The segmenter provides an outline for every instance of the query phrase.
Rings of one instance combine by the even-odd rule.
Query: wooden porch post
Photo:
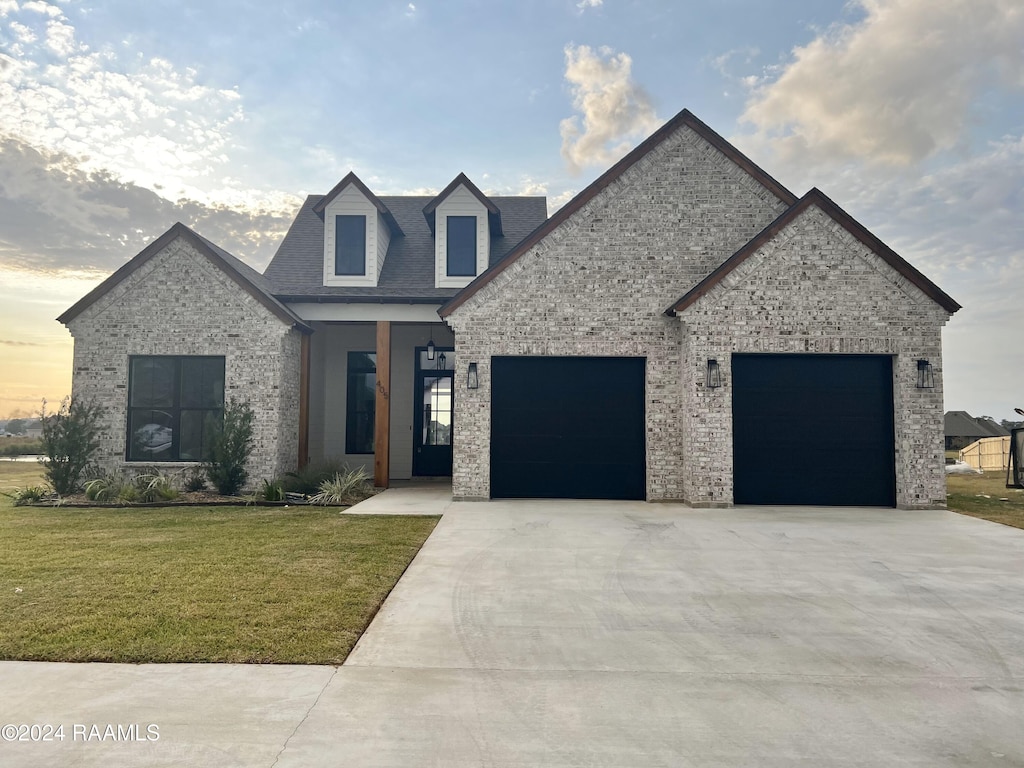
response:
[[[376,321],[376,387],[374,433],[374,483],[376,487],[387,488],[389,484],[390,383],[391,333],[390,321]]]
[[[300,371],[299,394],[299,426],[298,449],[298,468],[301,469],[307,465],[309,460],[309,403],[310,381],[310,334],[302,334],[300,344]]]

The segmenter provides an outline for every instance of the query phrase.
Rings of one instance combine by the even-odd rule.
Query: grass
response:
[[[979,474],[965,475],[954,474],[947,477],[947,505],[950,510],[963,514],[981,518],[1019,528],[1024,528],[1024,490],[1005,488],[1006,470],[986,472],[983,476]]]
[[[320,508],[185,507],[152,509],[78,509],[12,507],[9,498],[0,499],[0,659],[59,661],[162,662],[341,663],[437,522],[437,518],[348,516]],[[40,482],[42,469],[31,463],[0,462],[0,490]]]
[[[35,461],[13,461],[0,458],[0,492],[8,493],[15,488],[45,484],[43,466]],[[5,501],[10,501],[0,495],[0,506]]]

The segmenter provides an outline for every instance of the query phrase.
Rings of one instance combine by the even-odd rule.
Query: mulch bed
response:
[[[268,501],[260,499],[256,500],[241,496],[224,496],[211,491],[199,491],[195,492],[181,492],[174,500],[153,502],[99,502],[90,500],[83,494],[77,494],[58,499],[49,499],[24,506],[75,508],[147,508],[193,506],[207,506],[211,507],[228,506],[267,506],[272,507],[311,506],[306,498],[297,494],[291,495],[286,501]],[[340,508],[347,508],[353,504],[343,505],[314,505],[318,506],[336,506]]]

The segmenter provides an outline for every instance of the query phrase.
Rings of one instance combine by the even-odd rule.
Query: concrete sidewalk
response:
[[[691,510],[679,506],[612,502],[524,502],[452,503],[438,500],[446,514],[343,667],[253,667],[229,665],[106,665],[0,664],[0,720],[5,723],[158,723],[160,741],[0,743],[0,765],[162,766],[167,765],[266,766],[794,766],[1020,766],[1024,757],[1024,532],[942,511],[778,509]],[[432,506],[406,497],[402,507]],[[374,499],[385,508],[390,491]]]

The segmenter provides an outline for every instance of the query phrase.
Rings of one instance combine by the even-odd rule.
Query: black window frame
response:
[[[365,276],[367,272],[367,217],[363,215],[340,214],[335,216],[335,241],[334,270],[335,276]],[[349,226],[354,224],[360,222],[361,236],[358,243],[349,239],[350,234],[355,231]]]
[[[222,355],[130,355],[128,361],[128,383],[126,409],[126,429],[125,462],[146,464],[159,463],[199,463],[208,459],[213,432],[208,433],[206,429],[215,430],[222,426],[226,389],[226,358]],[[192,404],[183,404],[183,368],[186,361],[193,362],[199,360],[219,362],[219,406],[203,406]],[[172,369],[171,405],[133,405],[136,382],[136,364],[149,360],[157,360],[169,363]],[[143,457],[135,456],[133,450],[133,428],[137,417],[147,413],[159,412],[168,418],[164,420],[170,424],[171,434],[168,448]],[[181,442],[183,430],[182,414],[201,414],[197,422],[200,426],[200,455],[196,457],[187,456],[182,459]],[[213,422],[208,421],[209,417],[213,417]]]
[[[446,273],[448,277],[475,277],[477,273],[477,230],[478,224],[476,216],[446,216]],[[453,271],[453,262],[459,264],[460,268],[469,271]],[[471,233],[471,244],[466,243],[465,238]],[[456,234],[453,238],[453,223],[456,224]],[[458,232],[459,227],[465,227],[465,232]],[[468,265],[464,264],[468,256]]]
[[[347,352],[346,363],[346,403],[345,454],[350,455],[366,455],[374,453],[376,390],[376,351],[363,351],[356,350]],[[366,389],[360,389],[366,375],[371,375],[373,383],[370,388],[369,407],[365,407],[365,402],[359,401],[358,395]],[[368,366],[364,361],[373,360],[373,368]],[[353,362],[363,361],[363,365],[357,365]]]

